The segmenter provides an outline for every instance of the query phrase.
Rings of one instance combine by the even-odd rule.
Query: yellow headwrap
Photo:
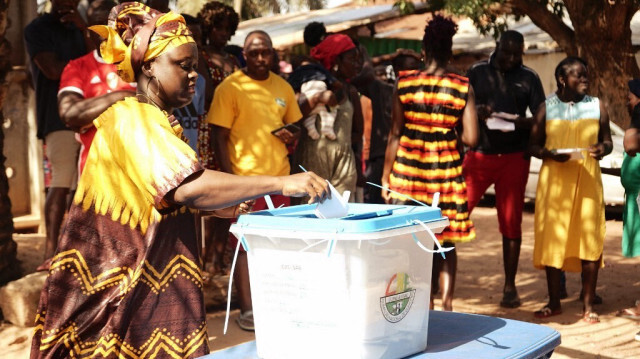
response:
[[[125,82],[136,82],[136,76],[140,71],[143,63],[153,59],[185,43],[195,42],[182,16],[171,11],[164,14],[145,5],[137,2],[127,2],[116,6],[112,9],[109,18],[108,26],[98,25],[89,28],[107,40],[100,45],[101,56],[106,62],[118,65],[118,73]]]

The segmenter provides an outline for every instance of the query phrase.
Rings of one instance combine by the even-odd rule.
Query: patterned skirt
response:
[[[450,226],[437,236],[441,242],[465,242],[475,239],[475,228],[469,217],[466,186],[462,172],[462,161],[457,146],[457,137],[453,129],[406,124],[401,139],[390,177],[390,189],[427,204],[431,204],[435,193],[440,192],[438,207],[442,210],[442,215],[450,219]],[[397,202],[406,201],[405,197],[392,193],[391,197]]]

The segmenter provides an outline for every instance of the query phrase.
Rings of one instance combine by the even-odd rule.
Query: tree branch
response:
[[[534,24],[544,31],[549,34],[568,55],[577,55],[578,49],[575,43],[575,34],[573,30],[563,22],[561,18],[556,15],[547,8],[547,3],[543,1],[527,0],[510,0],[512,7],[522,13],[528,15]]]

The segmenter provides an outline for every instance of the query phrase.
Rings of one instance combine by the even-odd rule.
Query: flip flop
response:
[[[594,312],[588,311],[583,314],[582,321],[589,324],[595,324],[600,322],[600,320],[598,314]]]
[[[616,314],[617,316],[634,320],[640,320],[640,313],[636,312],[636,308],[635,307],[633,308],[628,308],[621,310],[617,313]]]
[[[558,315],[562,314],[562,308],[552,309],[548,306],[544,306],[542,309],[534,312],[534,317],[539,318],[547,318]]]
[[[235,319],[237,323],[240,328],[247,331],[255,331],[254,321],[253,314],[252,310],[248,310],[243,313],[241,313],[239,317]]]

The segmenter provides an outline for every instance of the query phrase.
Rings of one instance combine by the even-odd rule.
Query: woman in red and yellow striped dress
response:
[[[423,53],[426,69],[401,72],[396,85],[392,115],[392,128],[387,146],[382,185],[430,205],[436,192],[440,193],[439,205],[443,215],[450,219],[450,226],[437,236],[444,246],[453,247],[455,242],[466,242],[475,238],[474,226],[470,220],[467,205],[466,187],[462,171],[458,140],[471,148],[477,144],[478,132],[473,91],[467,78],[450,72],[446,67],[452,55],[452,38],[458,27],[451,19],[436,15],[426,26],[423,41]],[[433,296],[441,289],[443,310],[452,310],[457,258],[455,249],[446,253],[446,259],[434,255],[432,283],[431,309],[433,307]],[[410,203],[405,196],[383,191],[383,196],[388,203]]]

